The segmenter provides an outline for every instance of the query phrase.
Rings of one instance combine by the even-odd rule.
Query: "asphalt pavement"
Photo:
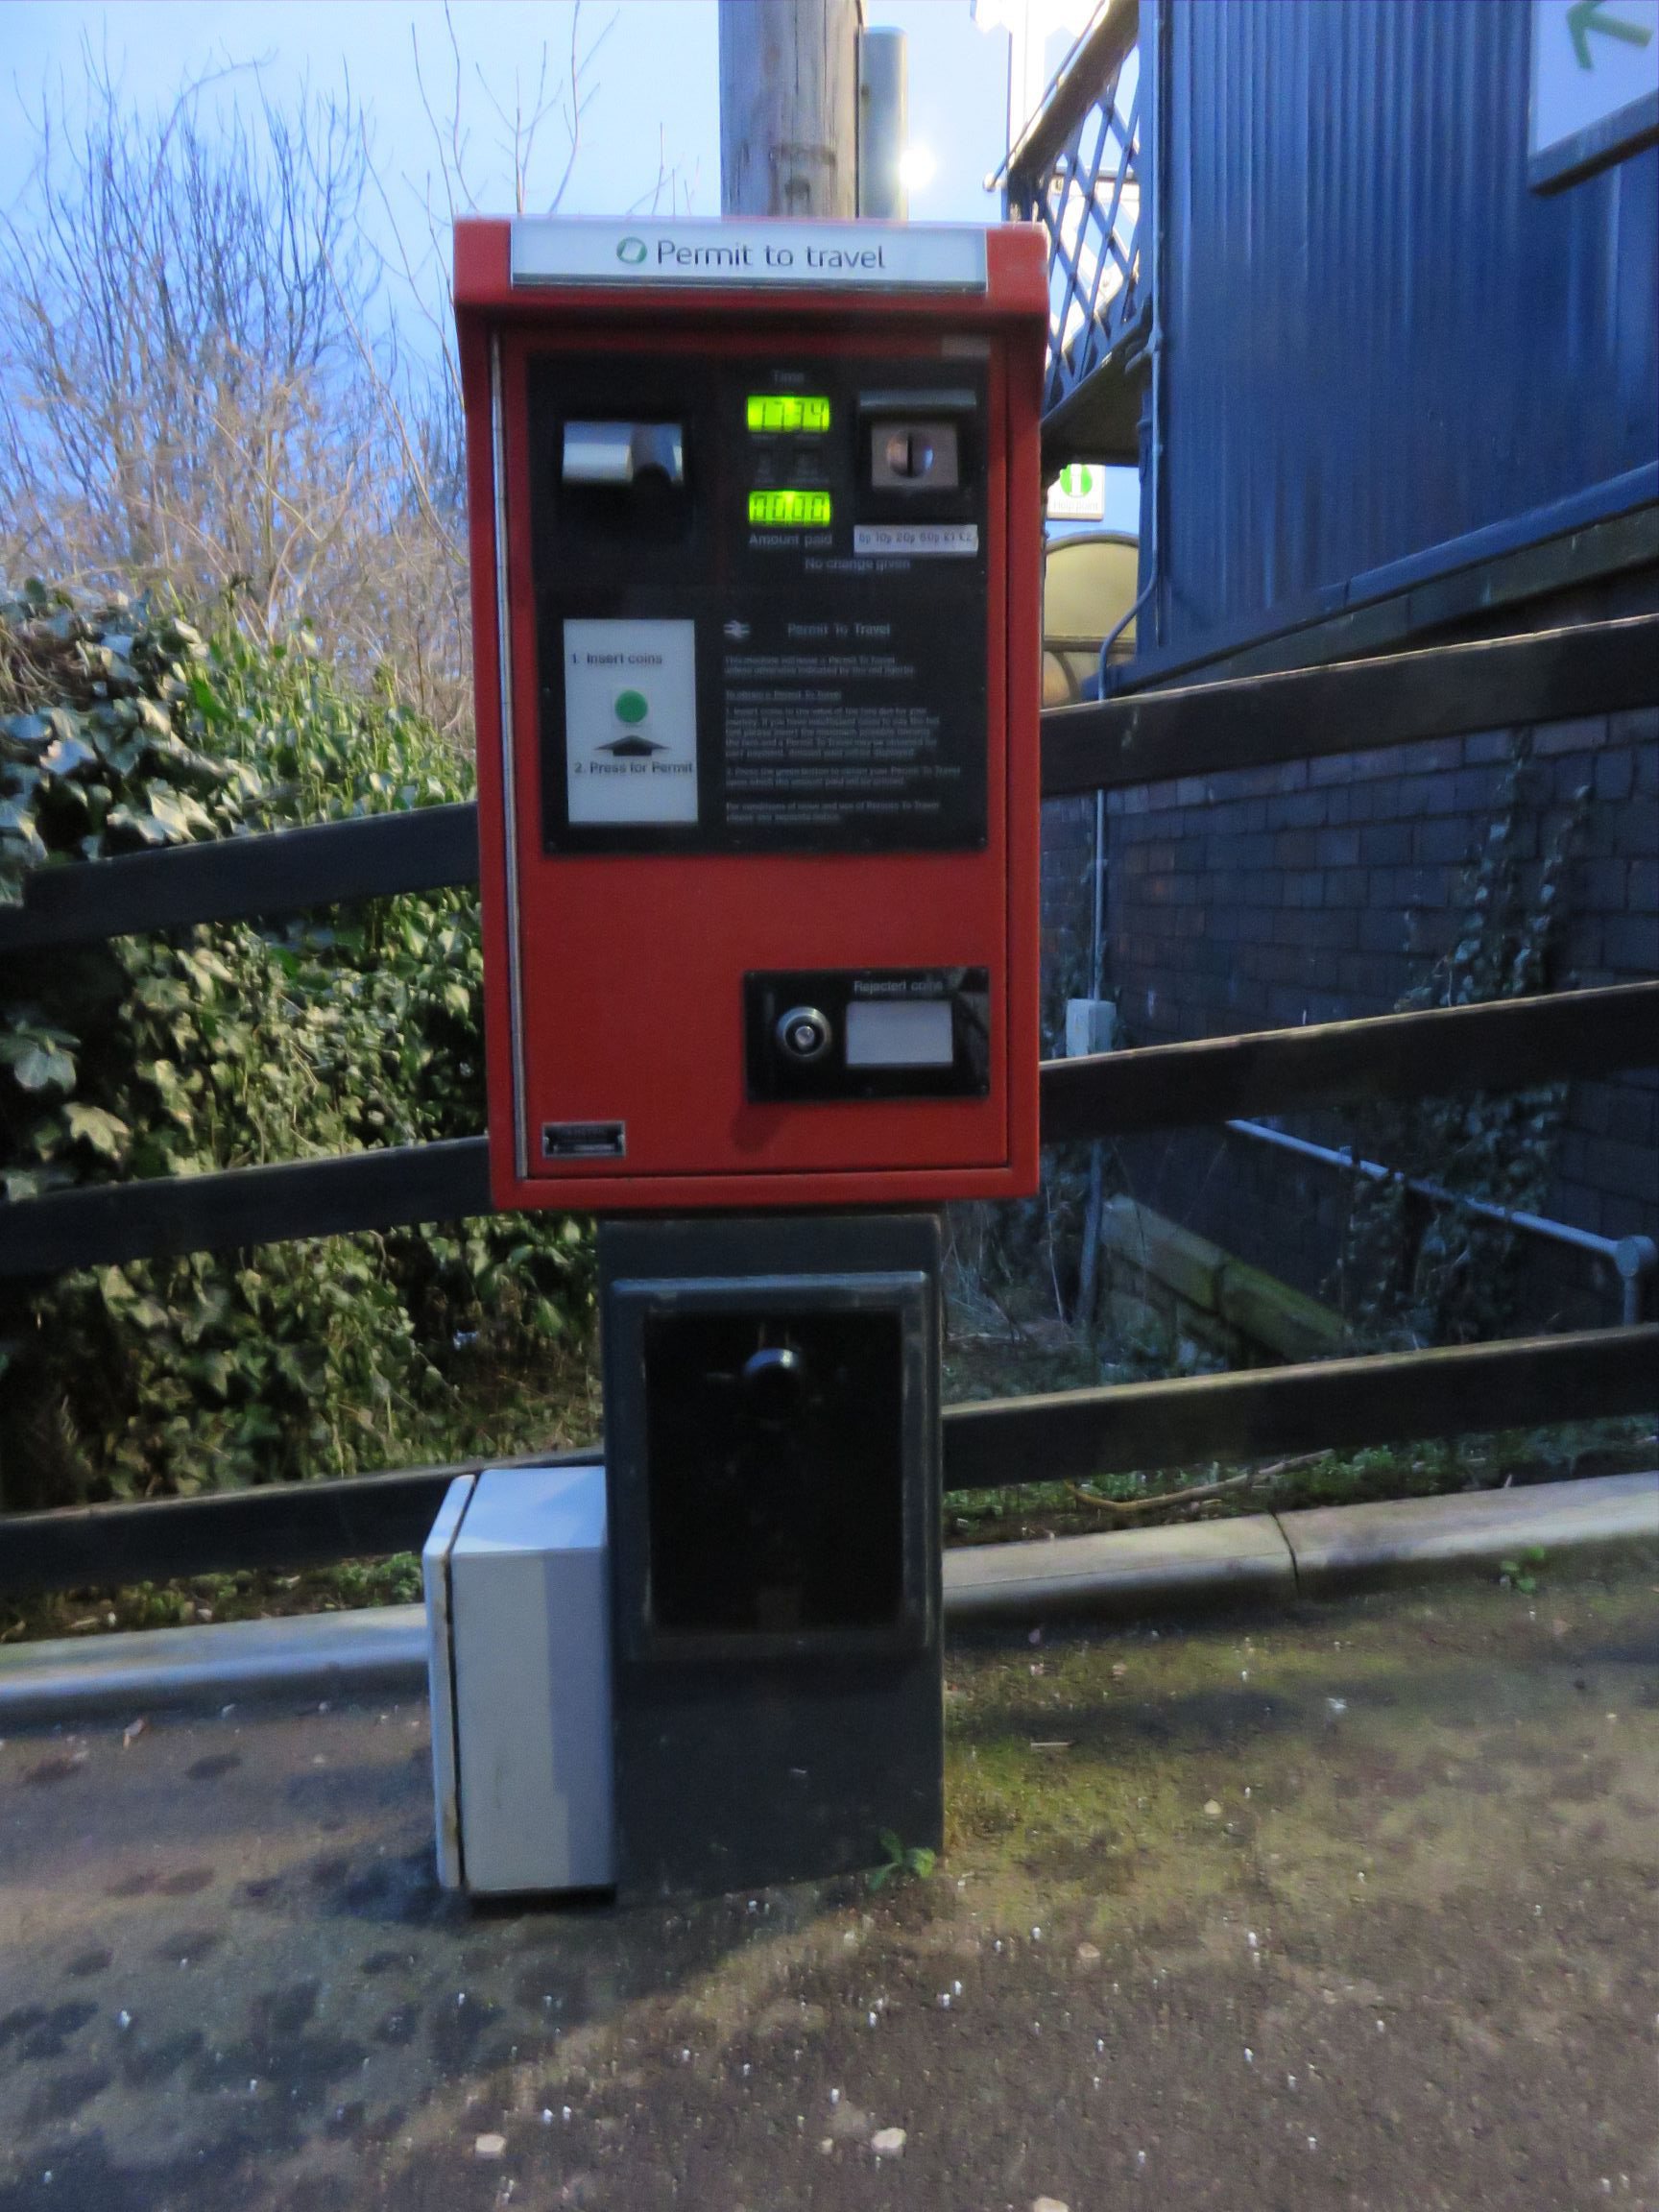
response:
[[[949,1648],[949,1849],[929,1880],[765,1891],[676,1910],[469,1910],[435,1887],[424,1701],[237,1703],[221,1715],[134,1714],[14,1731],[0,1748],[0,2212],[469,2212],[480,2206],[1029,2212],[1032,2206],[1462,2212],[1659,2205],[1652,2059],[1659,1987],[1659,1619],[1651,1557],[1595,1575],[1539,1569],[1532,1593],[1487,1584],[1305,1604],[1181,1628],[958,1631]]]

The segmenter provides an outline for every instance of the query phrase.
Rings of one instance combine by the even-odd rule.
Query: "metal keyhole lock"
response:
[[[822,1058],[828,1051],[833,1039],[833,1031],[828,1017],[817,1007],[803,1005],[788,1009],[776,1023],[774,1035],[787,1059],[796,1063],[810,1064]]]

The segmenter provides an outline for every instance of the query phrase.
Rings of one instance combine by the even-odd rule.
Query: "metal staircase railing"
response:
[[[1049,240],[1050,325],[1044,413],[1052,416],[1120,349],[1138,344],[1149,317],[1151,255],[1142,245],[1150,235],[1151,192],[1144,157],[1150,105],[1138,39],[1140,10],[1133,0],[1109,0],[1074,48],[1040,111],[1011,154],[1004,174],[1009,218],[1041,223]]]

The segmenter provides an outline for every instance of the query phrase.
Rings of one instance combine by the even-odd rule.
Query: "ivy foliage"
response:
[[[467,1361],[533,1370],[554,1345],[580,1337],[592,1310],[591,1235],[574,1220],[502,1215],[479,1221],[131,1263],[68,1275],[0,1305],[0,1503],[12,1507],[349,1473],[456,1441]],[[484,1122],[480,940],[475,898],[453,890],[378,901],[277,926],[214,925],[10,959],[0,979],[0,1173],[9,1201],[97,1182],[202,1172],[473,1134]],[[467,798],[469,774],[451,746],[382,684],[367,696],[346,685],[305,637],[256,649],[227,619],[207,637],[158,598],[85,609],[37,586],[0,607],[0,902],[16,902],[28,872],[193,840]]]
[[[1353,1142],[1358,1153],[1397,1170],[1387,1182],[1355,1181],[1333,1289],[1354,1334],[1362,1342],[1391,1349],[1481,1340],[1509,1333],[1519,1308],[1521,1247],[1514,1229],[1452,1203],[1430,1206],[1407,1189],[1407,1179],[1431,1180],[1445,1190],[1512,1211],[1542,1211],[1553,1172],[1569,1086],[1555,1083],[1509,1093],[1379,1103],[1354,1118]],[[1400,1012],[1476,1003],[1550,990],[1563,917],[1566,878],[1590,792],[1584,787],[1555,837],[1539,853],[1541,813],[1527,733],[1522,733],[1486,840],[1464,883],[1464,912],[1455,945],[1397,1004]]]

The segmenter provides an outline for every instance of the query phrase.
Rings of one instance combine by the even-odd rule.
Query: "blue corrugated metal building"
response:
[[[1567,185],[1537,189],[1528,178],[1529,58],[1540,10],[1523,0],[1113,0],[1077,57],[1078,81],[1011,160],[1010,202],[1056,233],[1056,357],[1046,438],[1051,459],[1109,451],[1142,468],[1142,613],[1131,685],[1223,657],[1235,667],[1274,665],[1365,650],[1599,578],[1624,580],[1598,607],[1652,602],[1659,517],[1659,149],[1648,144]],[[1618,1],[1640,30],[1649,0]],[[1112,251],[1100,211],[1112,202]]]
[[[1008,166],[1009,211],[1045,225],[1050,239],[1051,344],[1043,435],[1047,465],[1099,457],[1141,468],[1142,519],[1134,657],[1107,669],[1118,689],[1326,661],[1454,637],[1503,634],[1659,608],[1659,4],[1643,0],[1106,0]],[[1373,752],[1356,728],[1352,754],[1191,778],[1049,807],[1045,831],[1055,946],[1090,943],[1094,921],[1069,884],[1105,885],[1100,942],[1090,960],[1131,1045],[1382,1013],[1423,984],[1475,923],[1469,866],[1500,828],[1529,900],[1553,847],[1572,841],[1550,937],[1549,983],[1606,985],[1659,972],[1659,711],[1647,709]],[[1312,1292],[1330,1284],[1348,1183],[1229,1130],[1121,1140],[1118,1164],[1140,1201]],[[1572,1085],[1542,1211],[1592,1236],[1659,1238],[1659,1090],[1637,1074]],[[1529,107],[1535,44],[1544,35],[1572,92],[1582,94],[1605,60],[1641,59],[1651,90],[1575,139],[1535,137]],[[1538,1247],[1529,1294],[1540,1317],[1605,1318],[1619,1286],[1580,1277],[1555,1245]],[[1579,83],[1574,26],[1591,46]]]

